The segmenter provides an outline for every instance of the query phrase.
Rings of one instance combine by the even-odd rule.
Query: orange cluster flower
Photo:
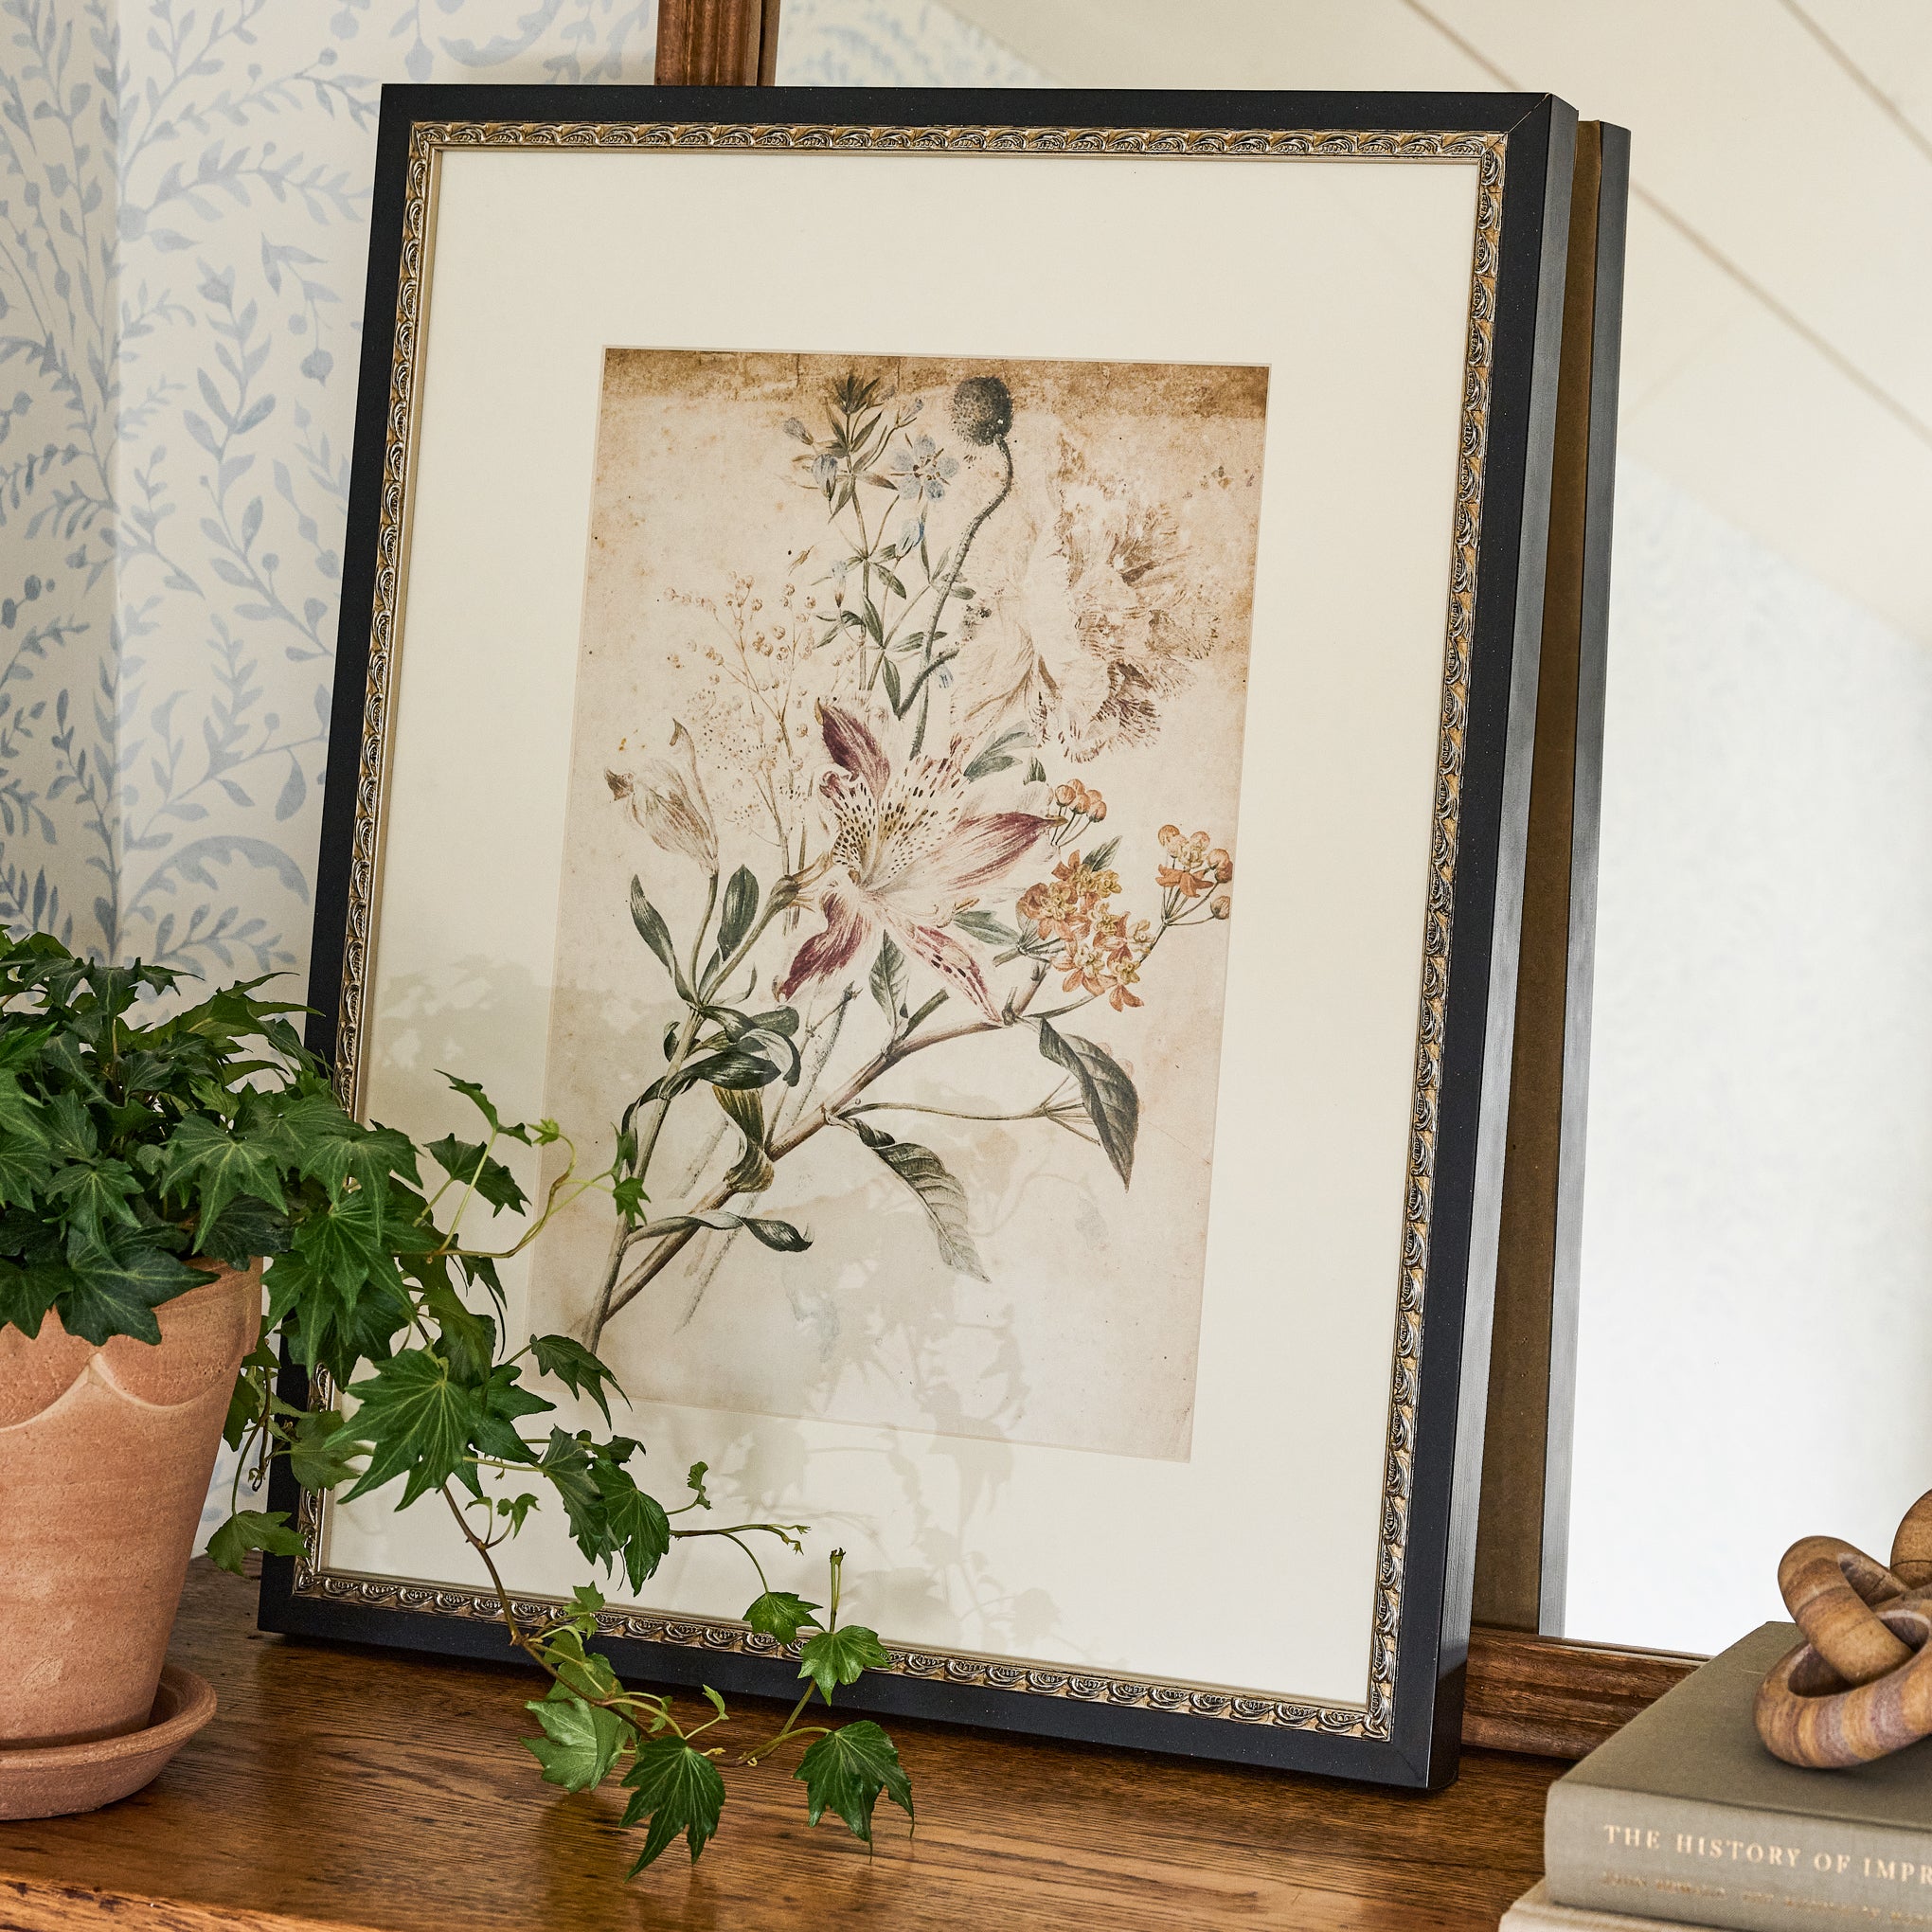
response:
[[[1156,881],[1165,890],[1177,893],[1183,902],[1201,899],[1217,886],[1226,886],[1232,879],[1233,868],[1230,856],[1224,849],[1210,847],[1208,832],[1199,831],[1190,836],[1172,824],[1162,827],[1156,836],[1170,862],[1157,868]],[[1208,908],[1214,918],[1227,918],[1228,895],[1220,894]]]
[[[1096,868],[1076,851],[1056,866],[1051,879],[1029,886],[1017,902],[1017,914],[1033,924],[1039,938],[1059,940],[1063,951],[1052,969],[1064,975],[1063,988],[1106,997],[1117,1012],[1144,1002],[1131,990],[1138,978],[1140,958],[1152,937],[1148,921],[1132,922],[1107,902],[1121,889],[1118,875],[1110,868]]]
[[[1056,785],[1051,794],[1055,821],[1051,841],[1056,846],[1064,844],[1105,818],[1108,805],[1100,793],[1074,778]]]

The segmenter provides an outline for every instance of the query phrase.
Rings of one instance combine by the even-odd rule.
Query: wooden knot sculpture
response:
[[[1772,1752],[1789,1763],[1811,1768],[1842,1768],[1885,1757],[1932,1734],[1932,1491],[1908,1510],[1895,1537],[1888,1567],[1838,1539],[1812,1535],[1794,1544],[1779,1564],[1780,1593],[1806,1638],[1767,1673],[1757,1694],[1754,1716],[1760,1736]]]

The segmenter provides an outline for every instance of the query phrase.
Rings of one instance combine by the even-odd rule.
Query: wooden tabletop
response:
[[[812,1831],[788,1767],[729,1772],[722,1831],[694,1869],[677,1848],[635,1883],[622,1878],[641,1834],[617,1831],[617,1795],[568,1797],[542,1784],[516,1739],[533,1726],[520,1707],[532,1680],[504,1667],[264,1637],[253,1628],[253,1589],[202,1563],[193,1565],[170,1655],[216,1685],[221,1711],[148,1790],[91,1816],[0,1825],[0,1932],[52,1932],[111,1924],[140,1932],[581,1932],[633,1927],[777,1932],[777,1928],[1104,1927],[1115,1932],[1250,1924],[1383,1932],[1493,1932],[1502,1910],[1540,1875],[1543,1793],[1565,1765],[1554,1760],[1469,1751],[1458,1784],[1435,1797],[897,1721],[891,1726],[916,1789],[919,1830],[883,1802],[874,1856],[832,1819]]]

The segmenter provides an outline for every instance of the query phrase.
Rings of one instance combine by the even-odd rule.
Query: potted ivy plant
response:
[[[803,1690],[788,1719],[735,1762],[760,1762],[796,1744],[810,1822],[831,1810],[866,1841],[882,1792],[912,1815],[910,1786],[888,1735],[869,1720],[812,1724],[809,1708],[888,1659],[873,1631],[839,1619],[841,1553],[831,1554],[826,1604],[769,1587],[746,1539],[761,1535],[799,1547],[800,1525],[709,1523],[703,1463],[670,1508],[635,1480],[635,1440],[541,1423],[556,1406],[533,1386],[546,1377],[596,1404],[609,1429],[617,1381],[595,1352],[566,1335],[508,1336],[497,1263],[539,1238],[561,1205],[593,1188],[612,1193],[620,1215],[642,1211],[637,1184],[613,1170],[586,1175],[555,1122],[509,1122],[474,1082],[450,1082],[476,1124],[426,1144],[349,1116],[291,1023],[296,1008],[246,980],[188,1004],[172,971],[86,961],[45,934],[0,942],[0,1816],[43,1816],[109,1801],[151,1778],[194,1717],[156,1703],[167,1642],[220,1440],[241,1452],[228,1516],[208,1543],[214,1561],[239,1574],[249,1550],[299,1551],[286,1513],[242,1507],[242,1477],[282,1457],[305,1491],[389,1492],[399,1509],[439,1496],[495,1588],[510,1642],[550,1679],[528,1744],[546,1781],[575,1793],[618,1777],[629,1794],[622,1822],[644,1831],[634,1876],[681,1835],[694,1860],[716,1830],[726,1791],[707,1731],[726,1714],[714,1691],[697,1718],[657,1693],[624,1687],[592,1644],[604,1599],[585,1585],[551,1619],[532,1622],[511,1601],[493,1554],[551,1492],[581,1553],[637,1591],[683,1539],[725,1535],[748,1552],[760,1585],[744,1615],[751,1627],[797,1647]],[[274,1394],[277,1346],[349,1397],[353,1408],[294,1413]],[[559,1176],[532,1205],[499,1150],[562,1143]],[[497,1249],[468,1244],[460,1231],[478,1207],[523,1217],[519,1233]]]

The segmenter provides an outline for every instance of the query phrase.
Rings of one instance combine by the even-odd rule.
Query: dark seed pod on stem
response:
[[[954,390],[951,410],[955,429],[964,439],[981,446],[993,445],[1005,438],[1012,426],[1013,404],[1008,385],[996,376],[976,376],[962,380]]]

